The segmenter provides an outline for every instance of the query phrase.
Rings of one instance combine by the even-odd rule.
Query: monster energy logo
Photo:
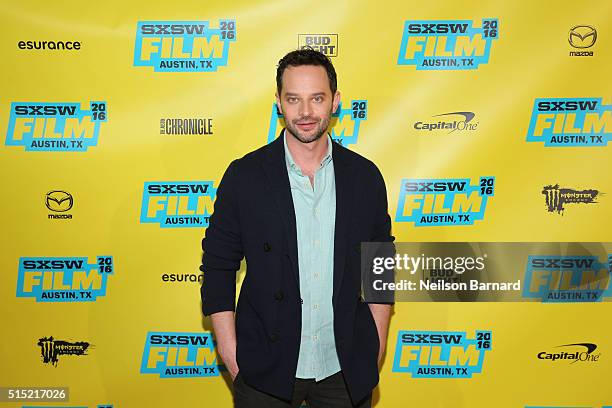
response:
[[[50,363],[57,366],[59,355],[86,355],[86,351],[89,347],[90,343],[81,341],[72,343],[70,342],[60,340],[56,340],[52,337],[47,337],[39,339],[38,344],[41,348],[41,354],[43,359],[43,363],[49,364]]]
[[[575,190],[568,188],[560,188],[558,184],[554,185],[548,185],[543,188],[542,193],[545,197],[546,206],[549,212],[556,212],[560,214],[565,210],[565,204],[569,204],[580,203],[585,204],[596,203],[595,199],[601,193],[597,190],[592,189],[584,190]]]

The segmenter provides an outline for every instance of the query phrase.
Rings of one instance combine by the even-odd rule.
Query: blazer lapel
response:
[[[334,243],[333,288],[333,304],[335,304],[340,288],[345,267],[349,227],[349,221],[353,212],[354,193],[350,163],[346,155],[345,148],[334,142],[332,146],[336,193],[336,205]],[[293,274],[299,289],[299,270],[295,213],[285,161],[282,131],[280,136],[268,145],[263,166],[271,193],[276,203],[285,229],[288,242],[288,254],[291,262]]]
[[[297,233],[296,228],[295,213],[288,175],[286,167],[282,131],[280,136],[268,145],[266,152],[266,160],[264,160],[263,167],[268,180],[268,184],[273,198],[277,205],[282,222],[285,229],[288,242],[288,254],[291,262],[293,274],[299,287],[299,269],[298,264]]]
[[[332,151],[334,167],[336,194],[336,207],[335,224],[334,247],[334,258],[333,301],[334,306],[339,293],[345,266],[349,227],[349,222],[353,210],[354,196],[354,191],[351,177],[350,164],[346,155],[345,148],[334,142]]]

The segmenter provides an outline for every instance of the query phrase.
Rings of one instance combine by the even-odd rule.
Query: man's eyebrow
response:
[[[311,96],[325,96],[325,92],[318,92],[316,93],[309,95]],[[299,96],[298,94],[289,92],[287,92],[286,91],[285,96]]]

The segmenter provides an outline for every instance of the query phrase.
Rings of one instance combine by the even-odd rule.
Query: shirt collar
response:
[[[292,170],[297,172],[301,175],[302,174],[301,170],[294,160],[288,148],[286,138],[286,130],[283,130],[283,139],[285,154],[285,158],[287,166]],[[333,152],[332,144],[333,142],[328,132],[327,134],[328,143],[327,146],[327,152],[321,161],[320,168],[321,168],[328,164],[332,159],[332,150]]]

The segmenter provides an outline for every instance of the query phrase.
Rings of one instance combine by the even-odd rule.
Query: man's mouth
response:
[[[297,125],[300,129],[305,131],[309,131],[315,128],[317,124],[317,122],[298,122]]]

